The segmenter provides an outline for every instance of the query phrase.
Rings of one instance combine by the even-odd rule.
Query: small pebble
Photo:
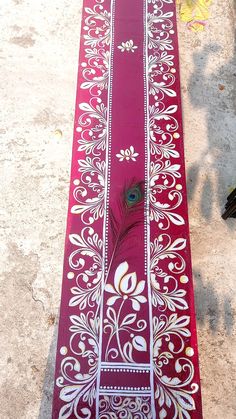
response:
[[[60,138],[62,137],[62,131],[59,129],[58,129],[54,131],[54,137],[59,139]]]

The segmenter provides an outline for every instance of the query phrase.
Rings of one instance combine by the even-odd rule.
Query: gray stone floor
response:
[[[1,180],[0,241],[1,256],[0,327],[0,383],[0,419],[49,419],[50,413],[56,333],[60,293],[66,220],[78,54],[82,0],[3,0],[0,7],[1,41],[1,115],[0,132],[1,136],[0,159]],[[202,384],[204,419],[234,419],[236,415],[236,220],[222,221],[220,217],[229,188],[236,185],[236,60],[235,27],[236,5],[232,0],[214,0],[208,30],[197,35],[188,31],[181,22],[179,28],[186,158],[193,265],[195,277],[195,292]]]

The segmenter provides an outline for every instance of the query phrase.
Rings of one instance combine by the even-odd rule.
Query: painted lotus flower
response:
[[[116,154],[116,156],[119,160],[120,161],[126,160],[129,161],[129,160],[136,161],[136,157],[138,157],[139,153],[135,152],[134,147],[132,146],[129,147],[131,148],[124,150],[120,150],[120,153],[118,154]]]
[[[129,267],[128,262],[122,262],[116,270],[114,278],[114,286],[110,284],[106,284],[105,290],[109,293],[114,295],[108,299],[107,304],[108,306],[112,306],[117,300],[121,298],[125,300],[129,299],[132,303],[132,307],[135,311],[139,311],[141,307],[139,303],[145,303],[147,300],[145,296],[141,295],[144,290],[145,286],[145,280],[137,281],[137,274],[134,272],[128,273]]]
[[[133,40],[128,40],[130,41],[122,42],[120,46],[117,47],[122,51],[120,52],[126,52],[124,51],[130,52],[128,51],[134,52],[138,47],[134,45],[134,44]]]

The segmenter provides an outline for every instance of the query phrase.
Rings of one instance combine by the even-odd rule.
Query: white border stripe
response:
[[[151,392],[149,391],[139,391],[135,390],[131,391],[121,390],[113,390],[115,389],[107,390],[102,390],[101,388],[100,393],[100,395],[108,395],[112,394],[112,396],[118,395],[121,396],[130,396],[134,397],[146,396],[150,397],[151,396]],[[140,413],[139,411],[138,413]]]
[[[101,290],[100,311],[100,315],[99,346],[100,350],[98,360],[97,381],[96,392],[97,390],[96,399],[96,418],[99,419],[99,398],[100,394],[99,390],[100,386],[101,370],[102,346],[103,318],[104,292],[104,287],[106,275],[107,267],[107,261],[108,239],[107,237],[108,233],[107,223],[108,221],[108,210],[110,178],[110,170],[111,148],[111,119],[112,97],[113,64],[114,48],[114,16],[115,0],[111,0],[111,35],[110,52],[109,75],[108,95],[107,116],[107,137],[106,158],[105,165],[106,169],[105,178],[104,210],[103,237],[103,278]]]
[[[155,419],[156,418],[154,382],[153,355],[153,324],[152,301],[152,297],[150,277],[150,229],[149,210],[150,212],[149,203],[150,179],[150,145],[149,122],[149,90],[148,67],[148,0],[144,0],[144,89],[145,123],[145,154],[146,198],[146,215],[145,219],[146,237],[145,243],[146,253],[146,269],[148,288],[149,315],[150,333],[150,376],[151,396],[151,400],[152,418]]]
[[[148,363],[135,363],[113,362],[102,362],[101,364],[106,367],[110,366],[131,367],[135,367],[139,368],[144,367],[142,368],[147,368],[151,365]]]
[[[114,368],[129,369],[136,369],[141,370],[141,369],[145,370],[149,370],[150,368],[150,364],[141,364],[135,363],[137,364],[125,363],[121,363],[101,362],[101,365],[102,369]]]

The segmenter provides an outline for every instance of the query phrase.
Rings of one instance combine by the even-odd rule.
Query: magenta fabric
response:
[[[202,418],[195,315],[190,250],[184,159],[175,1],[171,0],[84,0],[75,121],[69,205],[55,379],[53,418],[98,418],[103,419],[128,418]],[[124,201],[125,191],[132,189],[140,191],[140,201],[132,208]]]

